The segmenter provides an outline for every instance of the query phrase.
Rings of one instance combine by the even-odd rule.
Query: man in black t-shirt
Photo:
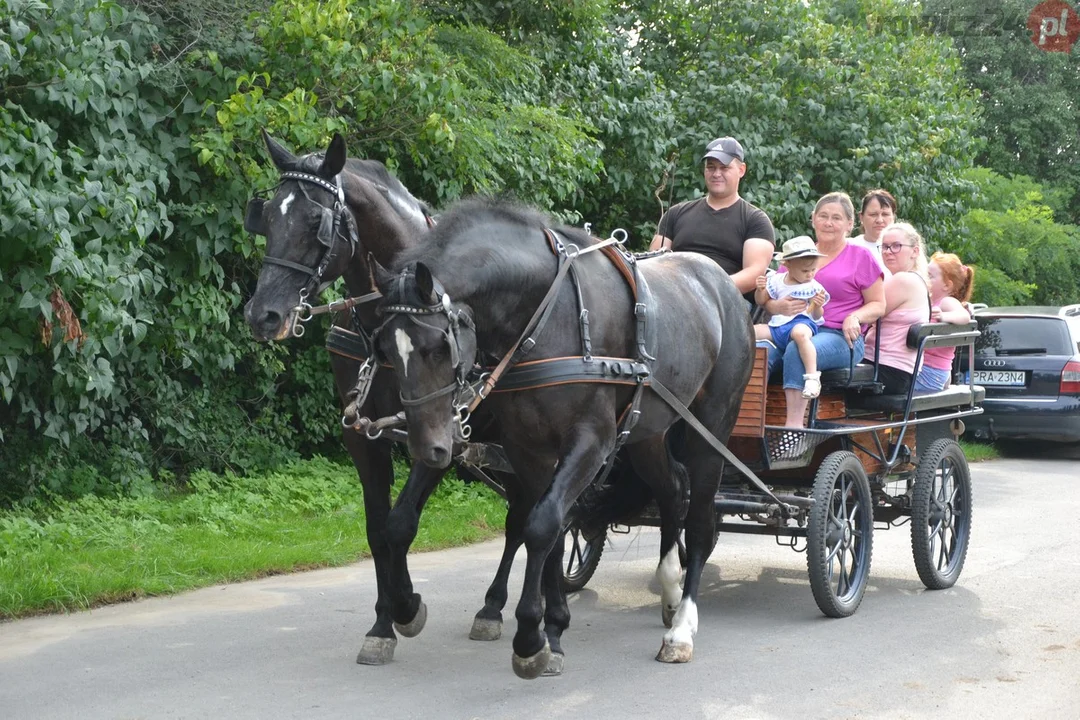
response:
[[[739,183],[746,171],[743,148],[735,138],[721,137],[709,143],[702,159],[708,196],[672,206],[662,217],[649,249],[669,248],[674,251],[698,252],[711,258],[727,272],[744,295],[752,295],[756,287],[756,279],[765,273],[774,251],[775,233],[769,217],[761,210],[742,199],[738,193]]]

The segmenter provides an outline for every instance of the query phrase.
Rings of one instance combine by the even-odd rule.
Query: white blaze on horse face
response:
[[[280,212],[282,216],[286,215],[288,211],[289,205],[294,201],[295,197],[295,193],[290,192],[290,193],[282,202],[280,206]]]
[[[408,334],[403,329],[399,328],[395,330],[395,341],[398,352],[402,360],[404,371],[404,376],[407,377],[409,359],[414,347]]]

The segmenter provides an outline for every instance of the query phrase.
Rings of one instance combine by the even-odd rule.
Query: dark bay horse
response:
[[[349,296],[362,296],[374,290],[368,265],[369,254],[381,263],[393,263],[401,252],[423,242],[428,229],[427,210],[380,162],[346,158],[345,142],[336,134],[325,153],[296,157],[263,132],[269,155],[282,176],[272,198],[249,205],[248,228],[266,236],[266,256],[254,295],[245,307],[245,317],[256,339],[281,340],[290,336],[303,315],[296,312],[303,302],[315,299],[321,286],[343,276]],[[416,534],[421,510],[446,471],[415,463],[408,482],[391,509],[390,500],[393,472],[389,440],[368,440],[364,434],[347,427],[342,436],[363,485],[367,536],[375,565],[378,591],[375,623],[368,632],[356,661],[363,664],[383,664],[392,660],[397,641],[395,629],[408,638],[420,632],[426,619],[426,607],[413,588],[406,564],[407,551]],[[529,509],[511,496],[507,525],[507,547],[470,637],[487,640],[499,637],[511,563],[520,542],[513,534],[524,522],[515,516],[515,507]],[[402,410],[395,374],[377,366],[368,396],[358,410],[361,416],[376,418],[391,416]],[[351,356],[330,354],[334,378],[343,406],[349,403],[364,353],[362,348]],[[368,338],[379,322],[370,302],[336,318],[336,322]],[[477,436],[491,431],[477,424]]]
[[[458,382],[460,363],[471,363],[470,348],[491,359],[510,357],[554,291],[543,330],[537,335],[527,361],[582,356],[585,312],[593,357],[632,358],[638,350],[631,284],[608,258],[595,251],[574,260],[582,282],[551,290],[562,263],[554,249],[560,238],[564,257],[598,243],[581,230],[562,228],[550,235],[548,220],[538,213],[504,203],[476,199],[460,203],[444,215],[426,242],[400,253],[393,273],[377,268],[384,322],[375,340],[380,354],[393,364],[404,398],[411,454],[434,468],[445,467],[451,457],[456,414],[455,394],[445,390]],[[496,417],[504,449],[520,481],[538,501],[528,513],[523,537],[528,556],[513,645],[513,668],[520,677],[538,677],[553,660],[561,665],[561,635],[569,623],[569,610],[555,580],[561,561],[560,529],[575,499],[592,482],[617,444],[620,416],[629,409],[636,389],[624,383],[551,381],[515,392],[499,392],[499,384],[484,403]],[[751,370],[754,338],[745,303],[724,271],[704,256],[692,253],[669,253],[639,262],[640,277],[647,286],[647,321],[654,338],[650,379],[667,387],[720,442],[728,441]],[[654,385],[640,396],[640,418],[629,435],[623,456],[651,488],[661,515],[660,581],[665,624],[671,623],[657,659],[666,662],[689,662],[698,623],[696,601],[702,569],[714,544],[714,500],[724,459],[696,432],[668,433],[682,423],[673,406],[661,400]],[[677,543],[681,507],[685,512],[687,569],[683,591],[679,590],[680,564]],[[684,505],[688,482],[689,509]]]

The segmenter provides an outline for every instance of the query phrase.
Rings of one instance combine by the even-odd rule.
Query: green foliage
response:
[[[1053,95],[1045,108],[1017,82],[998,88],[972,81],[972,65],[940,37],[926,35],[919,5],[901,0],[665,2],[481,0],[242,0],[227,6],[207,0],[0,0],[0,378],[0,504],[38,495],[145,496],[163,477],[184,480],[196,470],[253,472],[314,453],[340,453],[334,395],[319,331],[283,344],[256,344],[240,317],[254,286],[264,240],[242,231],[242,211],[251,191],[275,183],[258,134],[264,127],[302,153],[322,149],[335,131],[345,135],[352,155],[383,160],[415,194],[438,205],[475,192],[512,195],[571,222],[591,222],[600,235],[623,226],[638,247],[649,239],[664,204],[697,195],[702,187],[698,157],[706,140],[729,132],[745,142],[750,166],[744,194],[768,210],[783,236],[805,232],[810,205],[821,192],[885,186],[900,197],[903,214],[931,238],[980,266],[979,297],[1015,301],[1075,298],[1074,232],[1052,221],[1075,211],[1075,161],[1031,153],[1056,132],[1068,134],[1072,115],[1043,123],[1065,95]],[[964,90],[964,73],[985,96],[1014,109],[987,108],[988,159],[1015,151],[1039,183],[963,173],[978,150],[975,97]],[[1075,61],[1055,56],[1007,57],[971,43],[1003,77],[1029,71],[1068,94]],[[977,183],[984,198],[965,216]],[[1017,118],[1015,137],[997,130]]]
[[[302,148],[323,147],[333,132],[345,134],[354,155],[384,160],[415,194],[443,203],[474,192],[515,194],[549,210],[597,177],[599,149],[580,120],[535,102],[528,88],[541,86],[540,73],[530,58],[512,51],[498,37],[479,31],[453,33],[431,25],[412,4],[388,1],[360,4],[340,0],[320,4],[284,0],[254,19],[260,48],[247,64],[254,71],[238,75],[232,95],[207,104],[218,124],[200,134],[196,142],[201,161],[219,175],[259,178],[258,129],[264,127]],[[462,53],[451,59],[435,40],[439,37]],[[506,77],[505,68],[513,70],[514,82],[489,80]]]
[[[139,85],[153,70],[142,58],[142,48],[153,36],[153,27],[111,3],[56,2],[51,9],[37,1],[1,0],[0,15],[11,19],[0,30],[0,75],[4,80],[0,127],[0,231],[6,239],[0,250],[0,356],[0,391],[18,420],[67,445],[75,436],[109,427],[120,432],[121,438],[138,443],[146,433],[125,411],[131,401],[119,376],[129,374],[153,321],[145,307],[166,282],[152,271],[147,245],[153,237],[172,231],[161,195],[168,186],[169,154],[150,148],[160,111],[140,96]],[[79,324],[74,322],[66,303],[75,305]]]
[[[980,93],[986,143],[978,163],[1006,176],[1028,175],[1066,199],[1051,203],[1059,220],[1080,225],[1080,104],[1080,53],[1074,48],[1071,53],[1047,52],[1036,46],[1027,27],[1028,17],[1036,3],[1026,0],[1001,0],[990,4],[973,0],[923,0],[924,11],[937,32],[951,39],[959,53],[966,81]]]
[[[504,86],[511,77],[522,99],[556,108],[566,117],[581,118],[600,155],[602,170],[598,176],[581,178],[563,200],[562,215],[571,219],[590,222],[601,234],[622,226],[641,245],[651,238],[660,210],[653,192],[663,179],[667,164],[665,152],[674,129],[673,97],[656,74],[645,69],[625,27],[633,25],[632,18],[616,15],[616,6],[606,0],[578,0],[574,2],[538,4],[524,0],[507,0],[498,2],[427,2],[430,13],[447,27],[435,38],[446,51],[465,62],[480,83]],[[533,203],[531,188],[545,180],[545,168],[536,166],[538,156],[519,149],[513,155],[517,162],[530,164],[528,185],[511,189],[521,197]],[[511,51],[490,40],[483,41],[491,49],[475,47],[476,39],[493,36],[504,39]]]
[[[188,134],[213,120],[202,115],[200,98],[225,96],[234,76],[212,51],[185,57],[182,84],[178,84],[173,61],[158,63],[157,29],[144,16],[107,1],[65,0],[47,5],[29,0],[0,0],[0,49],[3,106],[0,115],[0,231],[0,383],[0,502],[43,490],[79,492],[81,488],[140,488],[161,469],[184,473],[193,467],[255,469],[323,446],[335,432],[325,361],[316,375],[274,381],[291,353],[313,353],[315,338],[288,348],[255,345],[238,317],[254,272],[252,239],[239,229],[239,214],[251,186],[243,177],[208,184],[202,176]],[[96,478],[79,480],[80,465],[89,461],[96,467]],[[239,42],[228,49],[233,60],[251,49]],[[316,417],[315,404],[321,401],[328,414]]]
[[[1075,302],[1080,295],[1080,228],[1055,222],[1053,209],[1045,203],[1041,186],[1029,177],[1006,178],[990,170],[979,168],[969,172],[968,176],[980,189],[971,210],[964,216],[960,235],[944,244],[945,248],[956,253],[967,263],[976,267],[975,300],[992,305],[1054,305]]]
[[[900,199],[901,215],[934,240],[947,237],[954,229],[971,186],[961,176],[977,149],[974,133],[978,114],[974,97],[964,90],[959,62],[948,42],[921,31],[917,6],[901,0],[855,1],[842,3],[766,2],[759,0],[733,0],[725,3],[667,2],[637,2],[642,66],[662,77],[677,96],[678,129],[673,138],[679,155],[672,200],[678,201],[701,193],[699,156],[706,141],[726,133],[738,137],[747,149],[748,172],[743,186],[749,199],[768,210],[781,238],[806,232],[812,203],[825,192],[843,190],[857,198],[871,187],[887,187]]]

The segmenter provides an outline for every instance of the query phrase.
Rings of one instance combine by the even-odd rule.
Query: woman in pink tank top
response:
[[[876,350],[878,354],[878,378],[884,385],[886,394],[905,394],[910,390],[915,372],[917,349],[907,347],[906,338],[911,324],[929,322],[931,311],[926,274],[927,262],[921,236],[909,223],[890,224],[882,233],[882,256],[886,266],[892,274],[884,283],[886,310],[880,324],[880,337],[873,326],[867,334],[864,359],[873,363]]]

